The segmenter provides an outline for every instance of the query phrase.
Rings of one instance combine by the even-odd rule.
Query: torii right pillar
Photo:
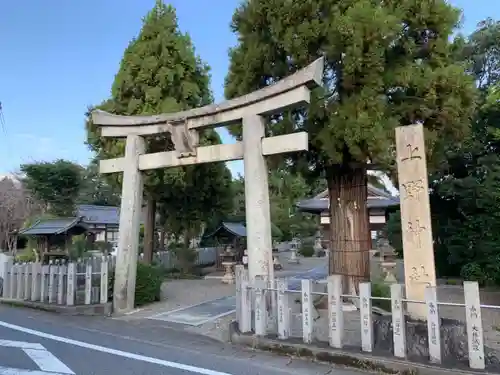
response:
[[[423,125],[404,126],[396,128],[396,141],[398,176],[399,183],[401,222],[404,262],[406,295],[406,299],[418,301],[425,301],[425,287],[430,286],[436,287],[436,280],[432,232],[428,186],[428,180]],[[411,318],[422,320],[427,320],[426,304],[407,303],[407,311]]]

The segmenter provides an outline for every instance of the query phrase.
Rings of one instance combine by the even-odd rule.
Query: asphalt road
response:
[[[332,368],[326,365],[276,356],[266,353],[254,352],[247,349],[217,342],[206,337],[187,333],[180,329],[164,327],[153,321],[132,322],[106,318],[61,316],[37,311],[9,307],[0,305],[0,375],[106,375],[110,374],[131,375],[186,375],[191,374],[214,375],[285,375],[289,374],[300,375],[326,374],[339,375],[357,375],[361,372]]]

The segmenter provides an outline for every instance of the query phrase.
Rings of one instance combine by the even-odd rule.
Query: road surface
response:
[[[0,375],[106,375],[110,374],[131,375],[190,375],[194,374],[211,375],[311,375],[321,374],[344,375],[359,375],[359,372],[341,369],[332,369],[330,366],[277,356],[267,353],[256,353],[247,349],[217,342],[205,337],[187,333],[178,329],[162,327],[153,321],[127,322],[108,318],[63,316],[31,310],[9,307],[0,305]]]

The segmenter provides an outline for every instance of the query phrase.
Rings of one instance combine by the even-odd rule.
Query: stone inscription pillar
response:
[[[141,171],[139,169],[139,156],[145,152],[145,143],[143,138],[137,135],[128,135],[126,141],[125,158],[123,175],[121,207],[120,212],[118,248],[115,271],[114,290],[113,294],[114,312],[121,313],[131,311],[134,307],[137,263],[142,202],[143,196],[143,179]]]
[[[261,276],[268,280],[274,279],[272,252],[272,246],[269,193],[268,184],[268,171],[265,157],[262,152],[262,140],[265,136],[265,123],[263,117],[256,115],[243,117],[243,135],[244,159],[245,187],[246,224],[247,236],[247,245],[249,261],[248,267],[250,280],[254,281],[256,276]]]
[[[401,221],[405,276],[406,298],[412,300],[425,301],[424,291],[427,285],[436,286],[436,281],[430,208],[428,189],[428,181],[424,137],[424,130],[422,125],[396,127],[396,138],[397,160],[400,200]],[[426,305],[408,303],[408,312],[414,319],[426,320]]]

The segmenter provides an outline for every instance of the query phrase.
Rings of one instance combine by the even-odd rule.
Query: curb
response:
[[[326,346],[322,347],[312,345],[308,345],[300,342],[283,341],[267,337],[260,337],[240,332],[236,320],[229,325],[229,336],[232,343],[238,344],[265,351],[285,356],[297,357],[344,367],[364,371],[397,375],[479,375],[494,374],[494,373],[482,371],[468,371],[421,364],[413,362],[379,357],[376,356],[344,351],[331,348]]]
[[[0,298],[0,304],[7,305],[14,307],[19,307],[26,308],[65,315],[70,315],[74,316],[78,315],[89,316],[111,316],[112,307],[112,303],[89,305],[63,306],[59,305],[53,305],[29,301],[22,301],[3,298]]]

